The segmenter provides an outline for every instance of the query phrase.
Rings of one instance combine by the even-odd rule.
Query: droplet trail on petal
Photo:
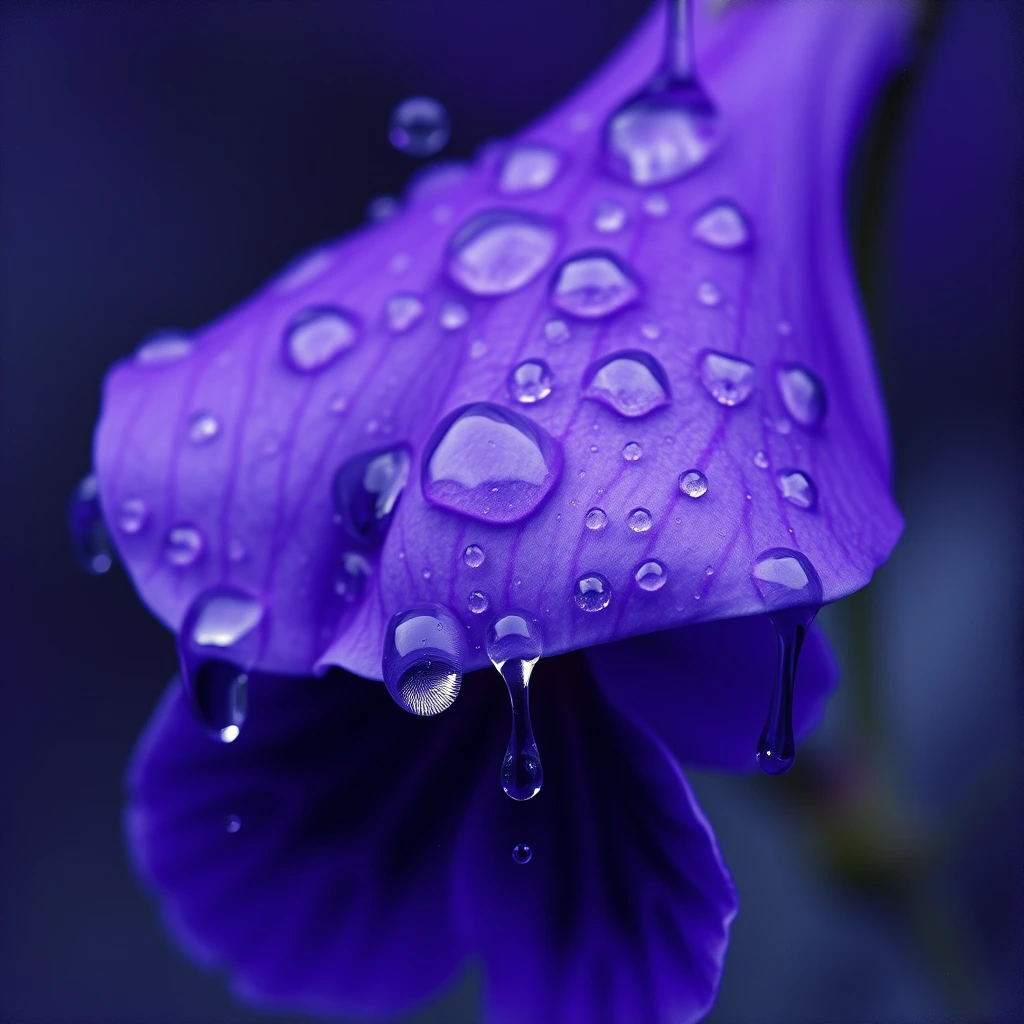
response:
[[[382,659],[382,672],[386,688],[396,703],[405,710],[420,716],[431,716],[442,712],[453,704],[461,688],[463,668],[466,660],[466,645],[463,628],[448,610],[438,605],[422,605],[397,614],[390,621],[386,631]]]

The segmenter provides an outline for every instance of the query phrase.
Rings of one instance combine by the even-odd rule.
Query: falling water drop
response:
[[[697,216],[692,225],[691,234],[697,240],[713,248],[724,250],[739,250],[745,248],[750,242],[751,232],[747,219],[739,208],[733,203],[726,200],[718,200]]]
[[[527,843],[520,843],[514,846],[512,853],[513,860],[520,865],[528,864],[531,860],[533,855],[532,849]]]
[[[753,365],[745,360],[718,352],[707,351],[702,354],[700,365],[700,375],[702,383],[709,394],[719,403],[730,407],[741,404],[748,398],[754,387],[755,369]]]
[[[510,611],[497,618],[488,626],[485,643],[488,656],[506,683],[512,707],[512,726],[510,739],[502,764],[501,776],[502,786],[506,794],[516,801],[527,801],[540,791],[543,781],[543,769],[532,727],[529,704],[529,684],[532,672],[542,653],[541,640],[536,626],[526,612]]]
[[[799,508],[810,510],[816,507],[818,498],[816,485],[807,473],[793,469],[784,469],[777,474],[777,483],[782,496],[792,504]]]
[[[405,100],[394,108],[389,121],[388,137],[394,147],[409,156],[419,158],[427,157],[436,154],[447,144],[451,132],[450,118],[445,108],[435,99],[424,96],[415,96]]]
[[[372,547],[379,547],[383,542],[397,506],[408,480],[410,464],[409,452],[403,445],[361,454],[350,459],[335,472],[332,487],[334,508],[337,520],[350,539]]]
[[[586,612],[598,612],[608,607],[611,599],[611,586],[606,577],[596,571],[579,576],[574,586],[573,597],[575,602],[580,609]]]
[[[667,375],[659,362],[648,353],[637,350],[628,350],[611,354],[591,364],[584,373],[582,384],[584,397],[599,401],[625,417],[634,418],[642,417],[671,402],[671,393]]]
[[[558,246],[558,234],[554,227],[538,217],[511,210],[492,210],[478,214],[465,223],[456,233],[449,244],[446,264],[449,277],[474,295],[484,296],[504,295],[520,289],[536,278],[551,260]]]
[[[317,307],[304,310],[291,321],[284,333],[284,355],[286,363],[296,372],[306,374],[318,373],[330,365],[355,344],[359,334],[358,322],[353,315],[339,308]]]
[[[513,195],[536,192],[546,188],[556,177],[560,168],[560,157],[556,151],[547,146],[533,143],[526,143],[515,146],[505,157],[499,170],[498,188],[502,193]]]
[[[464,630],[450,612],[438,605],[422,605],[397,614],[390,621],[387,628],[382,657],[382,670],[386,688],[396,703],[405,710],[420,716],[434,716],[452,705],[459,693],[466,656]]]
[[[519,403],[532,404],[542,400],[551,394],[553,375],[547,363],[541,359],[529,359],[518,364],[509,374],[507,383],[510,396]]]
[[[694,469],[690,469],[679,476],[679,487],[681,492],[694,499],[699,498],[706,494],[708,489],[708,482],[706,477],[701,471]]]
[[[800,364],[792,363],[780,367],[776,374],[776,381],[780,396],[791,418],[803,427],[814,427],[821,423],[827,413],[827,395],[823,384],[816,374]]]
[[[87,572],[93,575],[101,575],[109,571],[113,563],[111,544],[100,503],[98,482],[95,475],[91,474],[81,480],[72,492],[67,511],[68,529],[76,559]]]
[[[636,302],[640,295],[640,286],[631,269],[613,253],[603,250],[594,250],[575,255],[562,263],[555,275],[551,290],[551,301],[561,311],[582,319],[597,319],[609,316]]]

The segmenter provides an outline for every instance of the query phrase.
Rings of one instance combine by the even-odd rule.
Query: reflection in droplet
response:
[[[650,354],[637,350],[628,350],[611,354],[591,364],[584,373],[582,384],[584,396],[601,402],[624,416],[632,418],[642,417],[671,402],[671,393],[667,376],[661,364]]]
[[[466,656],[464,630],[450,612],[438,605],[422,605],[392,616],[387,628],[382,659],[382,671],[386,688],[397,704],[411,713],[422,716],[436,715],[452,705],[459,693]]]
[[[746,218],[738,206],[728,200],[718,200],[708,207],[694,220],[691,231],[694,238],[714,248],[724,250],[739,250],[747,246],[751,238],[751,231]]]
[[[608,607],[611,599],[611,587],[607,578],[600,573],[593,572],[585,574],[578,578],[574,586],[573,597],[576,604],[580,609],[586,612],[598,612]]]
[[[67,521],[69,534],[76,559],[83,569],[93,575],[101,575],[109,571],[113,563],[111,544],[100,503],[98,480],[93,473],[80,480],[72,492],[67,511]]]
[[[743,403],[753,390],[755,378],[755,367],[745,360],[718,352],[706,351],[702,356],[700,364],[700,375],[702,383],[710,395],[722,405],[735,406]]]
[[[653,592],[662,588],[667,580],[667,574],[664,566],[656,560],[649,560],[641,565],[635,572],[635,581],[640,588],[648,592]]]
[[[447,144],[451,131],[450,118],[445,108],[435,99],[424,96],[416,96],[406,99],[394,108],[389,121],[388,136],[393,146],[398,150],[412,157],[422,158],[436,154]]]
[[[827,394],[821,381],[809,368],[792,362],[781,367],[776,372],[776,381],[780,396],[791,418],[804,427],[814,427],[821,423],[827,413]]]
[[[784,498],[797,507],[810,510],[816,507],[818,498],[816,485],[807,473],[793,469],[784,469],[779,472],[776,479],[780,491]]]
[[[547,363],[540,359],[529,359],[518,364],[509,374],[507,383],[510,396],[519,403],[532,404],[542,400],[551,394],[553,375]]]
[[[551,225],[537,217],[512,210],[493,210],[475,215],[458,230],[450,242],[446,263],[449,276],[469,292],[481,296],[493,296],[511,293],[523,287],[538,276],[551,260],[558,246],[558,234]]]
[[[706,477],[701,471],[694,469],[690,469],[679,476],[679,487],[682,492],[692,498],[699,498],[706,494],[708,487],[708,482]]]
[[[551,301],[561,311],[582,319],[596,319],[609,316],[634,303],[640,297],[640,286],[631,269],[611,252],[596,250],[575,255],[560,265],[552,284]]]
[[[321,307],[303,310],[287,327],[284,336],[284,350],[285,360],[292,369],[301,373],[317,373],[329,366],[356,343],[359,333],[358,323],[353,315],[339,308]]]
[[[539,191],[547,187],[557,176],[560,166],[560,157],[556,151],[544,145],[531,143],[522,143],[511,149],[502,162],[499,173],[498,188],[502,193],[514,195]]]
[[[410,462],[409,452],[403,445],[364,453],[351,458],[336,471],[332,483],[332,492],[335,514],[338,522],[350,539],[372,547],[379,547],[383,542],[400,498],[408,481]]]

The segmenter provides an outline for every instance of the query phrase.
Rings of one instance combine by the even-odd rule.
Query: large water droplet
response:
[[[194,348],[194,341],[178,332],[164,331],[156,334],[145,340],[136,351],[134,359],[136,364],[148,368],[158,368],[179,361],[190,355]]]
[[[531,404],[542,400],[550,394],[552,389],[553,375],[547,363],[540,359],[530,359],[520,363],[510,373],[508,379],[508,388],[510,396],[515,400],[524,404]]]
[[[68,505],[67,518],[69,533],[76,560],[90,574],[101,575],[109,571],[113,563],[112,548],[100,504],[98,480],[91,474],[81,480],[73,491]]]
[[[706,494],[708,487],[708,482],[706,477],[701,471],[694,469],[690,469],[679,476],[679,487],[681,492],[692,498],[699,498]]]
[[[601,402],[625,417],[635,418],[644,416],[656,409],[670,403],[671,393],[667,375],[659,362],[645,351],[629,350],[615,353],[592,363],[584,373],[582,385],[584,396]]]
[[[630,529],[635,533],[643,533],[649,531],[653,524],[653,518],[650,512],[646,508],[639,507],[632,510],[628,515],[627,522]]]
[[[532,672],[542,653],[541,639],[534,623],[525,612],[513,611],[501,615],[489,625],[486,636],[486,650],[489,658],[501,674],[508,688],[512,709],[512,731],[502,766],[501,776],[503,789],[512,799],[522,801],[530,799],[540,791],[543,780],[542,764],[533,733],[529,705],[529,683]]]
[[[592,222],[594,229],[601,233],[612,234],[622,229],[626,221],[626,211],[620,204],[610,201],[602,201],[595,209]]]
[[[607,524],[607,515],[604,510],[598,507],[593,507],[586,513],[584,521],[587,529],[594,531],[599,531],[604,529]]]
[[[198,445],[206,444],[216,438],[220,431],[219,421],[211,413],[201,411],[193,414],[190,418],[188,426],[188,436],[191,442]]]
[[[501,295],[516,291],[535,279],[550,262],[558,246],[558,234],[552,226],[539,218],[515,211],[493,210],[476,215],[461,227],[450,242],[446,265],[450,277],[468,291],[476,295],[487,296]]]
[[[586,612],[598,612],[608,607],[611,599],[611,587],[607,578],[600,573],[593,572],[585,574],[578,578],[574,586],[573,595],[574,601],[580,609]]]
[[[667,573],[665,568],[659,561],[651,560],[644,563],[636,570],[635,581],[640,588],[648,592],[653,592],[662,588],[667,580]]]
[[[502,163],[499,174],[498,187],[501,192],[508,194],[519,194],[535,192],[544,189],[555,179],[560,167],[560,158],[557,152],[549,147],[540,144],[524,143],[516,146],[507,154]]]
[[[398,150],[412,157],[421,158],[436,154],[447,144],[451,131],[450,118],[444,106],[434,99],[426,96],[415,96],[405,100],[395,107],[389,121],[388,136],[393,146]]]
[[[441,422],[427,446],[423,460],[422,485],[424,496],[434,504],[486,522],[501,523],[517,522],[534,512],[548,496],[560,477],[562,466],[562,453],[558,444],[548,433],[519,414],[488,403],[476,403],[456,410]]]
[[[745,360],[714,351],[706,351],[702,356],[700,364],[700,375],[702,383],[710,395],[721,404],[728,406],[735,406],[744,402],[753,390],[755,378],[755,367]]]
[[[532,848],[528,844],[520,843],[514,846],[512,853],[513,860],[520,865],[528,864],[532,858],[533,854]]]
[[[401,293],[391,296],[388,300],[386,306],[386,313],[389,329],[396,334],[404,333],[412,328],[423,316],[425,307],[421,299],[417,295],[406,293]]]
[[[780,367],[776,374],[776,381],[781,399],[792,419],[804,427],[814,427],[821,423],[827,413],[827,395],[821,380],[811,371],[800,364],[792,363]]]
[[[378,547],[382,544],[398,502],[408,480],[410,461],[409,453],[403,445],[391,448],[364,453],[347,461],[335,472],[332,488],[334,507],[338,522],[350,538],[372,547]]]
[[[388,624],[383,651],[382,668],[385,685],[393,699],[405,710],[421,716],[436,715],[452,705],[459,693],[466,654],[464,630],[450,612],[438,605],[422,605],[395,615]]]
[[[293,370],[302,373],[316,373],[326,368],[356,343],[360,328],[354,316],[338,308],[319,307],[305,310],[292,320],[284,333],[284,353],[286,361]]]
[[[733,203],[726,200],[720,200],[715,202],[698,215],[694,221],[691,229],[692,237],[714,248],[724,250],[737,250],[745,248],[750,243],[751,231],[746,218],[740,209]]]
[[[579,318],[594,319],[606,317],[623,309],[635,302],[640,296],[640,286],[630,269],[615,254],[599,250],[579,254],[565,261],[558,269],[551,289],[551,301],[559,310]]]
[[[482,547],[476,544],[471,544],[465,548],[463,558],[466,565],[471,568],[477,568],[481,566],[485,560],[485,553]]]
[[[798,470],[792,469],[784,469],[777,474],[777,483],[780,491],[784,498],[797,507],[804,509],[814,509],[817,503],[817,489],[810,476]]]
[[[164,558],[170,564],[177,567],[187,567],[196,562],[202,553],[204,545],[202,536],[196,527],[186,523],[174,525],[167,533],[164,542]]]

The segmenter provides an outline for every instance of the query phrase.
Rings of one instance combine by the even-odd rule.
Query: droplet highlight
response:
[[[408,712],[421,716],[431,716],[441,713],[453,704],[459,693],[466,656],[465,630],[447,610],[437,605],[422,605],[397,614],[388,622],[382,658],[382,671],[386,688],[397,704]]]
[[[595,230],[603,234],[615,234],[624,227],[627,217],[625,209],[619,204],[611,201],[602,201],[595,209],[593,216],[592,224]]]
[[[623,448],[621,454],[625,461],[630,462],[638,462],[641,458],[643,453],[642,448],[637,442],[628,442]]]
[[[635,573],[635,581],[642,590],[649,592],[653,592],[661,589],[667,581],[667,573],[664,566],[656,560],[649,560],[640,565]]]
[[[626,350],[607,356],[591,364],[584,373],[582,385],[584,397],[598,401],[627,418],[640,418],[671,402],[671,392],[667,375],[658,360],[646,352],[635,350]]]
[[[802,509],[811,510],[817,506],[818,497],[816,486],[809,475],[801,471],[793,469],[786,469],[779,472],[776,479],[780,492],[785,499],[795,506]]]
[[[627,519],[627,523],[631,531],[635,533],[644,533],[650,530],[653,524],[653,518],[650,512],[646,508],[639,507],[632,510],[629,514]]]
[[[161,368],[167,365],[179,362],[191,354],[194,349],[194,341],[190,338],[175,331],[163,331],[151,336],[142,343],[135,352],[134,360],[137,365],[146,368]]]
[[[140,533],[148,522],[149,510],[144,500],[140,498],[129,498],[121,503],[117,518],[117,525],[121,532],[130,536]]]
[[[164,542],[164,558],[170,565],[180,568],[188,567],[196,562],[202,553],[204,548],[203,539],[198,529],[189,524],[177,524],[167,531]]]
[[[520,865],[525,865],[529,863],[534,855],[532,849],[528,844],[520,843],[513,847],[512,855],[514,862]]]
[[[487,611],[489,606],[489,600],[485,594],[480,591],[474,591],[469,594],[467,603],[470,612],[474,614],[481,614]]]
[[[599,531],[604,529],[607,524],[607,515],[604,510],[598,507],[593,507],[587,511],[584,521],[586,528],[592,531]]]
[[[210,412],[195,412],[190,419],[188,426],[188,437],[193,444],[203,445],[215,439],[220,432],[220,423]]]
[[[485,562],[485,551],[480,545],[474,544],[467,546],[463,554],[464,563],[471,568],[478,568]]]
[[[386,304],[386,316],[389,329],[396,334],[402,334],[412,329],[423,317],[425,310],[422,300],[416,295],[409,293],[400,293],[390,297]]]

